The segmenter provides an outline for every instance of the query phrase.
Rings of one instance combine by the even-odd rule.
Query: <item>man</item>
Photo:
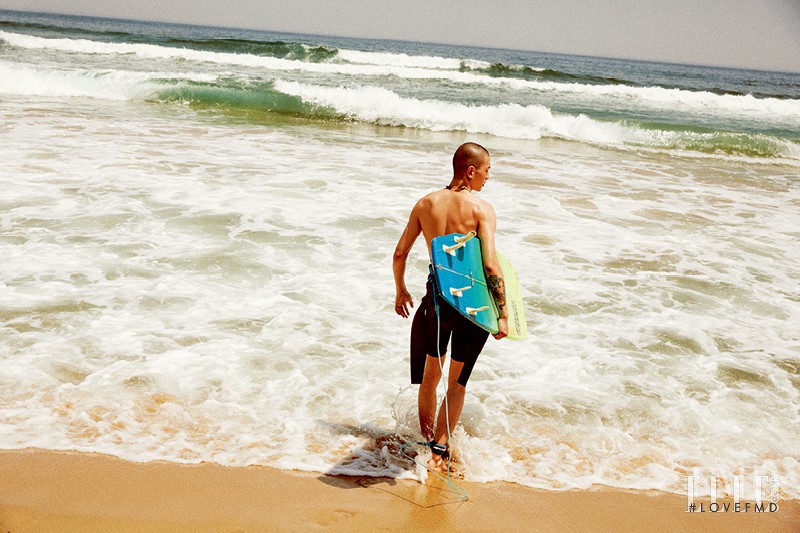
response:
[[[438,318],[434,305],[432,284],[429,277],[427,292],[414,316],[411,337],[411,363],[412,383],[421,383],[418,399],[418,409],[421,429],[424,439],[431,440],[432,456],[427,466],[435,471],[443,470],[442,456],[447,450],[447,441],[459,418],[463,406],[467,380],[488,337],[488,333],[465,318],[445,302],[440,302]],[[505,291],[501,268],[496,255],[494,240],[496,217],[491,205],[470,193],[481,191],[487,181],[490,167],[490,155],[486,149],[475,143],[465,143],[458,148],[453,157],[453,177],[449,185],[420,199],[413,208],[406,227],[396,247],[393,258],[393,269],[396,286],[395,312],[405,318],[409,317],[413,301],[406,287],[404,279],[407,257],[419,234],[423,233],[429,252],[432,239],[445,234],[476,232],[481,241],[487,284],[499,310],[499,332],[493,336],[500,340],[508,334],[508,317],[505,301]],[[434,428],[436,409],[436,389],[441,377],[439,356],[444,357],[452,335],[452,354],[446,399],[448,410],[443,402]]]

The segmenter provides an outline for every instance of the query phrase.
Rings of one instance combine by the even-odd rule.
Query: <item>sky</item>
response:
[[[685,63],[800,72],[800,0],[494,0],[490,2],[467,0],[446,3],[434,0],[283,0],[80,0],[0,0],[0,8],[221,26],[316,34],[406,40]]]

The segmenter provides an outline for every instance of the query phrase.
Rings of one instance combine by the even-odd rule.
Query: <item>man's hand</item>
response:
[[[410,308],[408,307],[414,308],[413,300],[410,294],[405,290],[396,292],[395,306],[395,310],[397,314],[407,319],[410,314]]]
[[[498,319],[498,326],[499,330],[498,333],[492,335],[495,339],[499,340],[507,336],[509,331],[508,322],[508,317]]]

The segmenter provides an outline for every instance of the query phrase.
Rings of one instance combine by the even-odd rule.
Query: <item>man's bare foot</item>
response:
[[[445,467],[444,460],[447,456],[447,445],[438,443],[433,440],[430,444],[432,454],[427,464],[428,468],[432,471],[437,472],[443,472]]]
[[[441,473],[444,469],[444,462],[441,455],[433,454],[432,453],[432,457],[427,461],[427,467],[432,471]]]

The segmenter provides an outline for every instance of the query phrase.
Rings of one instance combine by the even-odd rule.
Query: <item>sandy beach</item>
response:
[[[415,531],[700,531],[740,530],[782,532],[796,531],[800,524],[800,501],[781,501],[777,513],[686,512],[687,498],[669,493],[624,491],[600,487],[589,490],[558,492],[542,491],[504,483],[483,484],[460,482],[471,498],[468,502],[459,502],[447,487],[430,477],[426,486],[413,481],[384,478],[345,477],[283,471],[264,467],[231,468],[212,464],[186,465],[162,462],[134,463],[99,454],[26,449],[0,452],[0,530],[5,532],[58,531],[288,531],[328,530]]]

